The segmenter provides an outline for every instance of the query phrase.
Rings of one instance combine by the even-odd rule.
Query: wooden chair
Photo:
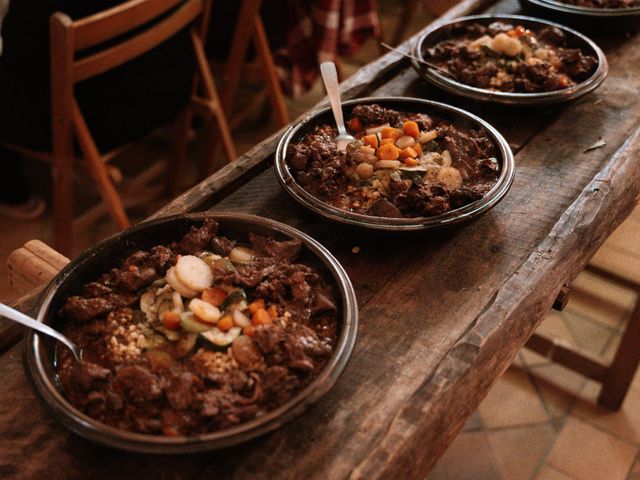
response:
[[[400,14],[398,23],[395,29],[391,43],[393,45],[397,45],[401,43],[406,33],[408,27],[412,18],[417,12],[419,5],[419,0],[407,0],[404,4],[404,8]],[[432,15],[436,16],[440,16],[454,5],[461,0],[423,0],[422,3],[426,11]]]
[[[229,162],[236,158],[236,152],[205,53],[202,39],[206,32],[210,9],[210,0],[132,0],[107,10],[76,21],[63,13],[54,13],[50,19],[52,152],[40,152],[13,145],[7,146],[27,156],[47,160],[53,164],[53,201],[55,240],[58,250],[68,254],[71,249],[73,209],[72,183],[75,139],[109,213],[120,229],[130,226],[122,201],[109,176],[105,161],[113,156],[113,152],[101,156],[74,95],[74,84],[104,73],[136,58],[164,42],[191,24],[190,34],[197,63],[197,74],[193,84],[192,101],[176,121],[176,154],[169,166],[167,189],[174,190],[177,173],[186,155],[186,147],[191,117],[188,112],[192,109],[214,118]],[[156,23],[140,32],[140,28],[152,21]],[[91,53],[82,55],[88,48]]]
[[[640,363],[640,283],[626,278],[609,270],[594,265],[588,264],[585,270],[625,288],[635,291],[637,297],[613,359],[609,364],[602,363],[588,354],[567,345],[560,341],[534,333],[527,342],[526,347],[567,368],[583,375],[601,384],[601,390],[597,401],[600,406],[612,411],[616,411],[620,409]],[[564,309],[568,301],[570,287],[566,286],[553,304],[553,308],[560,311]]]
[[[222,83],[223,98],[222,103],[226,114],[230,116],[244,65],[249,42],[253,41],[262,69],[272,110],[279,125],[284,126],[288,125],[289,119],[288,111],[280,85],[268,40],[260,14],[260,7],[263,0],[243,0],[234,34]],[[237,116],[242,118],[242,113]],[[232,124],[236,122],[232,118]]]

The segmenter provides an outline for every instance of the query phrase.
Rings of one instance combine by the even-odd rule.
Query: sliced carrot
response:
[[[251,314],[253,315],[257,310],[266,308],[265,307],[265,303],[263,299],[259,299],[254,301],[248,305],[248,308]]]
[[[217,307],[221,305],[225,300],[228,294],[223,290],[219,288],[214,287],[205,289],[202,293],[202,300],[211,304]]]
[[[381,133],[381,139],[392,138],[394,141],[402,135],[401,131],[395,128],[391,127],[383,127]]]
[[[417,138],[419,134],[420,133],[418,124],[414,121],[405,121],[403,125],[403,131],[405,135],[411,136],[415,138]]]
[[[417,142],[410,148],[413,148],[417,155],[418,155],[422,154],[422,148],[420,143],[418,142]]]
[[[388,144],[395,144],[395,139],[391,138],[385,138],[380,141],[380,146],[382,146]]]
[[[402,159],[409,158],[416,158],[418,154],[417,153],[413,147],[406,147],[405,149],[401,150],[400,154],[400,158],[404,158]]]
[[[277,305],[271,305],[267,310],[269,314],[272,319],[276,319],[278,316],[278,310],[276,306]]]
[[[250,325],[243,328],[243,333],[248,336],[252,338],[255,334],[255,327],[251,325]]]
[[[251,321],[254,326],[270,324],[272,323],[272,319],[267,310],[263,308],[260,308],[253,313]]]
[[[180,316],[176,312],[170,311],[165,311],[162,315],[162,323],[165,328],[173,330],[177,330],[180,325]]]
[[[376,154],[379,160],[398,160],[400,153],[400,149],[396,147],[392,142],[387,144],[383,145],[377,150]]]
[[[217,326],[220,330],[224,331],[228,331],[230,329],[234,326],[234,323],[232,318],[230,315],[226,315],[218,321]]]
[[[410,167],[413,167],[418,165],[419,163],[417,159],[408,157],[403,160],[404,164]]]
[[[375,134],[370,134],[363,137],[362,140],[364,144],[369,146],[373,148],[378,148],[379,144],[377,135]]]

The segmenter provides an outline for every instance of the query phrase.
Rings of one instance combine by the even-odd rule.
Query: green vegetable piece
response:
[[[241,302],[242,301],[247,301],[247,297],[246,292],[240,288],[236,290],[228,294],[228,295],[222,304],[219,310],[223,311],[230,306]]]
[[[182,328],[188,332],[198,333],[203,332],[216,328],[212,325],[208,325],[204,323],[197,320],[192,312],[184,312],[180,314],[180,324]]]
[[[200,337],[204,339],[209,342],[215,346],[220,347],[225,347],[231,344],[235,338],[239,336],[242,331],[241,327],[234,327],[227,331],[228,332],[223,332],[217,328],[204,332],[200,333]]]

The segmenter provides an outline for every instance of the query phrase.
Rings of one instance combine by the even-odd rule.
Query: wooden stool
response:
[[[595,360],[588,355],[556,341],[535,333],[531,337],[525,346],[530,349],[561,365],[585,376],[602,384],[602,388],[598,398],[598,404],[607,409],[613,411],[619,410],[632,382],[640,361],[640,283],[629,280],[607,270],[587,264],[586,270],[605,279],[636,292],[637,296],[635,304],[612,362],[608,365],[602,363]],[[557,310],[563,310],[568,300],[568,286],[560,292],[553,308]]]

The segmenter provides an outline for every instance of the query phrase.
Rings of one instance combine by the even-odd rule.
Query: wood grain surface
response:
[[[257,146],[252,151],[161,210],[157,216],[205,208],[254,213],[286,222],[317,238],[339,259],[354,282],[361,312],[358,339],[351,361],[335,388],[302,416],[274,433],[223,451],[187,456],[148,456],[110,450],[89,443],[65,431],[35,400],[20,363],[20,344],[0,357],[3,380],[0,402],[11,407],[0,409],[0,478],[8,478],[258,478],[361,479],[424,478],[495,381],[548,312],[562,286],[570,281],[631,209],[640,191],[640,98],[632,93],[640,91],[640,36],[601,41],[610,62],[610,76],[598,91],[570,105],[546,111],[522,110],[479,105],[444,96],[422,82],[403,59],[392,53],[365,68],[342,85],[348,97],[374,94],[414,96],[444,100],[475,112],[499,128],[515,150],[517,170],[514,186],[500,204],[473,223],[437,233],[383,234],[336,225],[302,209],[280,188],[269,165],[278,135]],[[452,15],[474,12],[482,2],[464,1]],[[498,11],[517,11],[514,1],[499,2]],[[605,147],[585,152],[600,137],[607,141]]]

